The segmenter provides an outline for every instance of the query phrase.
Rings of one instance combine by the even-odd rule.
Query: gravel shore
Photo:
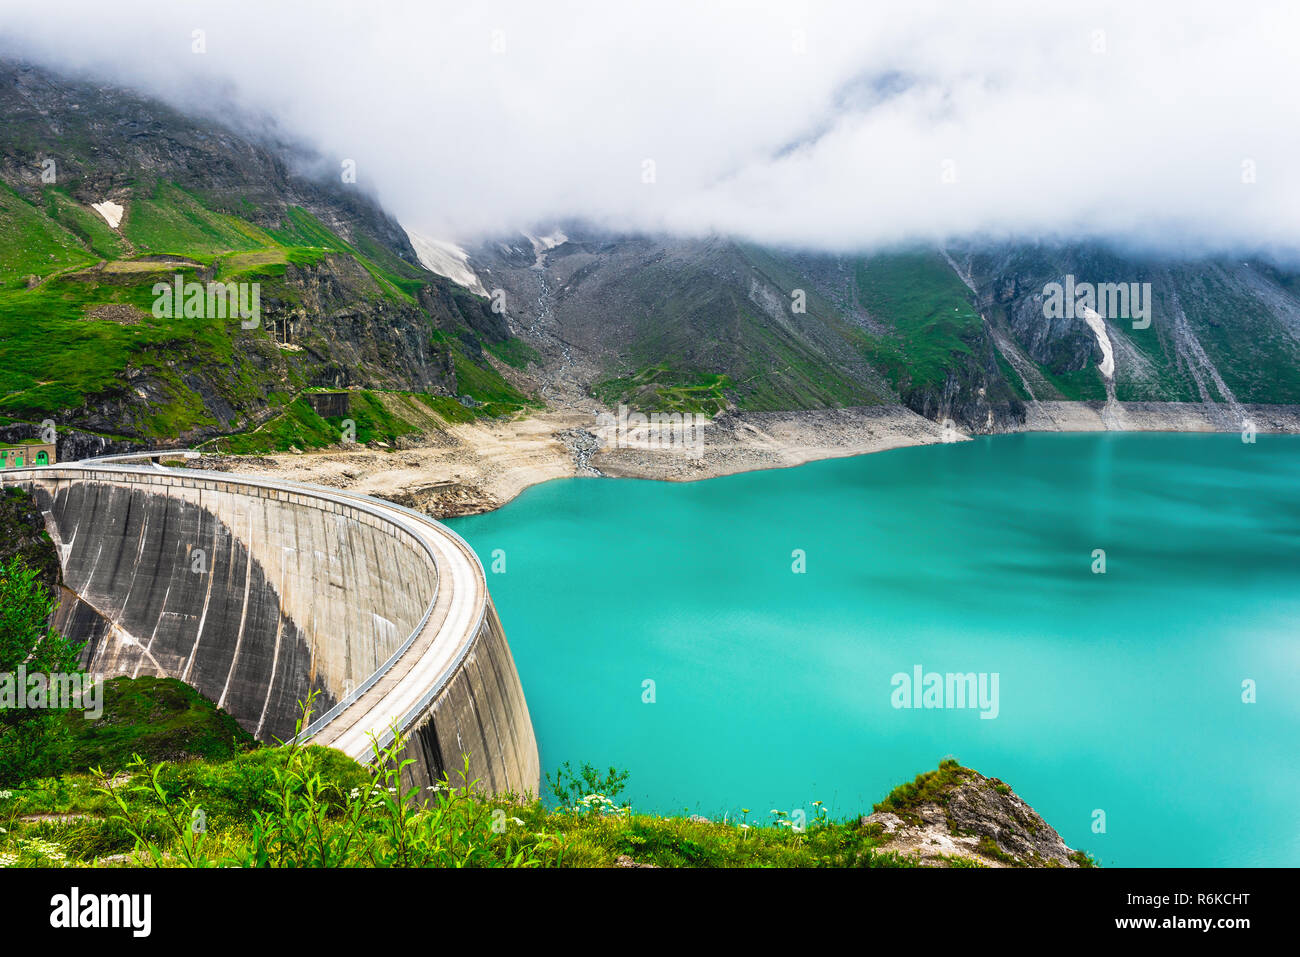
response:
[[[441,518],[487,511],[501,506],[532,485],[556,478],[581,476],[632,477],[685,482],[758,469],[788,467],[820,459],[858,455],[901,447],[969,439],[966,434],[927,419],[900,405],[854,408],[777,413],[730,413],[719,416],[701,430],[701,446],[693,450],[665,447],[653,429],[618,447],[609,427],[590,412],[551,410],[514,420],[446,426],[391,448],[376,446],[338,447],[321,451],[253,457],[205,456],[191,466],[281,477],[375,495]],[[1132,431],[1240,432],[1243,415],[1259,433],[1300,433],[1300,406],[1242,406],[1234,409],[1186,403],[1100,403],[1046,402],[1030,404],[1023,431],[1105,431],[1108,420]]]

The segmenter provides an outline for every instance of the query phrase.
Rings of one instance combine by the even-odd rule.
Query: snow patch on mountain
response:
[[[456,244],[446,241],[434,239],[407,228],[406,233],[422,265],[429,270],[452,281],[473,292],[486,297],[487,292],[468,261],[468,253]]]
[[[92,204],[92,208],[102,216],[110,227],[114,229],[119,229],[121,221],[125,211],[123,206],[117,204],[107,200],[103,202]]]
[[[539,255],[562,244],[567,241],[567,237],[562,230],[557,229],[547,235],[541,236],[535,236],[525,233],[525,235],[533,245],[535,252]]]
[[[1114,377],[1115,366],[1113,349],[1108,334],[1104,320],[1101,315],[1091,308],[1083,305],[1082,310],[1083,317],[1096,336],[1103,358],[1098,369],[1106,380],[1112,381]]]
[[[525,233],[525,237],[531,242],[537,262],[537,268],[544,268],[548,252],[568,241],[568,237],[561,230],[557,229],[549,234],[540,237]]]

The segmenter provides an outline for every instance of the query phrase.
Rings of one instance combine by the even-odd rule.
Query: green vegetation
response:
[[[619,799],[629,778],[625,770],[563,765],[546,778],[553,802],[530,795],[487,795],[469,775],[469,759],[431,788],[406,787],[401,772],[413,762],[401,755],[406,743],[399,733],[364,766],[331,749],[289,742],[275,747],[257,746],[225,713],[174,679],[122,678],[110,682],[103,717],[95,723],[69,713],[62,723],[83,722],[84,730],[71,729],[67,748],[73,773],[27,778],[21,786],[0,792],[0,866],[311,867],[916,867],[917,859],[892,851],[879,825],[866,825],[855,815],[836,821],[820,801],[807,821],[796,823],[787,812],[773,811],[764,823],[743,808],[739,819],[719,821],[638,813]],[[876,809],[910,816],[922,801],[942,801],[946,789],[977,774],[951,760],[893,791]],[[1009,857],[990,840],[979,852],[999,862]],[[947,867],[979,867],[980,861],[949,856]],[[1076,861],[1088,867],[1093,861],[1081,853]]]
[[[1103,401],[1107,398],[1105,385],[1100,373],[1094,365],[1087,365],[1082,370],[1054,373],[1045,366],[1039,365],[1042,373],[1052,386],[1068,401]]]
[[[1013,867],[1024,866],[1024,864],[1012,855],[1003,851],[992,837],[988,835],[981,835],[978,840],[977,851],[983,856]]]
[[[568,761],[559,767],[554,775],[546,774],[547,784],[560,807],[577,811],[589,809],[594,802],[609,808],[617,808],[616,798],[625,788],[629,772],[612,767],[603,775],[589,763],[584,765],[575,773]]]
[[[1015,396],[1022,401],[1029,401],[1030,396],[1023,383],[1020,376],[1001,352],[995,350],[995,356],[998,369]]]
[[[199,447],[210,447],[216,451],[237,454],[251,454],[300,449],[321,448],[340,443],[342,432],[319,416],[306,400],[300,397],[290,402],[280,413],[251,431],[214,440]]]
[[[914,866],[899,855],[878,850],[879,840],[854,820],[837,823],[821,812],[802,831],[782,816],[766,826],[741,822],[715,822],[637,814],[611,801],[627,774],[596,775],[588,768],[559,782],[567,801],[555,810],[532,798],[487,797],[468,776],[467,765],[428,790],[402,787],[401,739],[376,751],[376,759],[368,769],[329,749],[293,744],[242,752],[225,759],[153,764],[136,758],[123,767],[36,781],[28,788],[0,793],[0,863],[45,867],[98,865],[182,867],[228,866],[303,867],[574,867],[627,865],[722,867]],[[608,786],[609,794],[586,790],[592,786]]]
[[[0,290],[0,363],[6,370],[6,384],[0,395],[0,410],[16,418],[38,421],[47,416],[63,421],[65,410],[75,410],[91,396],[116,393],[122,389],[121,371],[132,367],[153,369],[174,405],[165,409],[166,402],[139,411],[138,427],[147,435],[176,434],[172,430],[212,422],[169,360],[182,356],[193,361],[230,365],[233,339],[238,333],[238,320],[197,322],[191,319],[154,319],[150,312],[153,300],[150,288],[156,277],[146,277],[144,286],[63,274],[30,289]],[[136,321],[120,321],[93,318],[96,310],[106,305],[121,308]]]
[[[663,363],[643,369],[629,377],[610,379],[595,384],[592,388],[593,395],[608,406],[615,407],[620,403],[643,412],[676,412],[715,415],[724,410],[728,404],[727,394],[733,386],[728,375],[705,373],[675,371]]]
[[[55,150],[40,110],[16,116],[4,131],[11,172],[49,152],[65,156],[58,183],[37,188],[9,174],[0,189],[0,419],[25,423],[51,418],[64,425],[152,443],[240,432],[222,445],[235,452],[321,447],[332,427],[293,401],[310,383],[392,381],[368,367],[341,378],[332,364],[358,364],[354,349],[331,350],[330,336],[364,346],[363,366],[377,362],[371,346],[425,331],[434,345],[433,364],[449,363],[469,410],[432,395],[427,406],[448,421],[517,414],[540,405],[497,373],[503,364],[523,371],[543,361],[535,349],[515,337],[496,342],[505,326],[484,314],[484,299],[433,277],[403,255],[378,212],[313,189],[293,189],[293,206],[268,197],[263,167],[212,154],[206,163],[160,143],[159,161],[115,179],[114,197],[126,207],[119,231],[88,206],[104,164],[139,155],[130,126],[66,116]],[[610,406],[623,402],[645,412],[777,411],[877,404],[897,398],[926,416],[946,407],[962,418],[987,404],[1002,414],[1030,398],[1019,376],[991,343],[968,290],[944,256],[932,250],[902,250],[850,260],[806,255],[729,241],[665,244],[662,255],[620,254],[614,267],[582,279],[588,290],[603,283],[602,296],[585,304],[577,286],[569,303],[578,326],[604,320],[605,303],[617,302],[618,353],[592,392]],[[980,286],[987,315],[1008,331],[1007,309],[1020,314],[1040,279],[1070,271],[1095,276],[1153,276],[1155,322],[1145,331],[1115,328],[1140,359],[1123,367],[1115,387],[1120,400],[1199,401],[1185,333],[1193,333],[1227,385],[1221,390],[1207,374],[1207,387],[1217,401],[1300,403],[1300,345],[1285,330],[1285,297],[1300,288],[1300,277],[1264,263],[1148,264],[1094,249],[1032,245],[993,255],[976,249],[967,261]],[[248,331],[235,322],[155,318],[152,284],[176,273],[201,281],[258,282],[270,321]],[[1106,387],[1091,361],[1077,371],[1085,330],[1066,327],[1033,344],[1041,399],[1104,400]],[[358,410],[360,441],[392,441],[418,427],[375,406]],[[323,312],[331,319],[328,334],[312,327]],[[230,194],[243,175],[247,195]]]
[[[348,389],[349,415],[323,417],[316,412],[307,398],[309,391],[282,404],[278,412],[253,430],[201,442],[199,447],[230,454],[263,454],[298,449],[302,451],[332,447],[343,443],[349,419],[355,428],[353,440],[360,444],[383,442],[393,447],[401,436],[418,436],[427,428],[449,423],[468,423],[484,417],[511,413],[533,404],[507,386],[480,391],[479,396],[493,396],[472,409],[454,398],[417,393]],[[435,416],[431,421],[428,415],[414,415],[399,402],[385,402],[386,397],[393,399],[410,399]],[[503,398],[511,395],[519,397],[514,402]],[[493,381],[484,373],[484,381]]]
[[[1228,282],[1221,269],[1180,270],[1182,291],[1179,299],[1191,329],[1228,388],[1239,400],[1247,396],[1251,402],[1289,404],[1300,402],[1300,346],[1292,335],[1279,330],[1278,320],[1267,302],[1244,293],[1239,284]],[[1204,376],[1212,400],[1219,402],[1226,401],[1209,374]],[[1130,336],[1136,339],[1144,334],[1136,331]],[[1200,398],[1193,388],[1193,398]]]
[[[0,183],[0,262],[0,291],[25,287],[29,277],[41,277],[74,266],[90,264],[95,259],[77,237],[5,185]]]
[[[0,568],[17,561],[25,569],[35,572],[34,580],[50,591],[56,590],[61,577],[58,554],[46,529],[41,510],[29,493],[17,486],[0,487]]]
[[[512,414],[528,407],[538,407],[539,403],[525,396],[511,385],[497,372],[485,363],[477,363],[471,359],[457,346],[452,346],[452,353],[459,396],[467,396],[482,405],[476,410],[482,415],[492,417]]]
[[[44,194],[46,213],[75,236],[94,255],[109,261],[125,257],[129,251],[121,236],[108,225],[101,215],[77,202],[62,189],[51,187]]]
[[[327,417],[326,421],[341,432],[347,419],[353,420],[356,428],[355,442],[363,443],[381,441],[393,444],[400,436],[418,433],[418,428],[388,411],[377,393],[361,390],[351,393],[351,402],[348,416]]]
[[[207,259],[234,250],[251,250],[275,245],[275,241],[264,231],[236,217],[208,209],[197,197],[173,184],[160,183],[149,193],[135,195],[122,224],[123,235],[140,251],[154,254],[177,255]]]
[[[630,336],[619,366],[607,370],[612,380],[650,375],[659,367],[669,372],[660,383],[669,394],[661,397],[653,385],[624,393],[625,401],[643,411],[709,411],[727,404],[719,399],[722,391],[742,411],[768,411],[878,404],[882,397],[830,357],[827,344],[851,356],[867,339],[857,322],[849,320],[809,288],[805,275],[786,258],[750,244],[726,243],[701,248],[695,258],[660,257],[618,276],[608,296],[621,303]],[[807,294],[807,314],[792,315],[789,299],[756,301],[750,286],[756,279],[766,287],[784,290],[803,288]],[[698,394],[672,395],[676,387],[700,390]],[[622,390],[614,386],[612,397],[615,405]]]
[[[96,767],[125,768],[136,754],[152,762],[200,759],[223,761],[255,746],[254,739],[226,712],[179,679],[143,676],[136,678],[118,677],[105,681],[102,690],[102,714],[96,720],[77,710],[63,713],[66,741],[59,765],[73,771],[84,772]]]
[[[87,407],[105,402],[116,407],[115,431],[146,440],[170,440],[193,430],[217,431],[223,428],[211,409],[225,407],[249,417],[267,404],[279,410],[267,421],[217,444],[228,451],[249,452],[323,447],[339,441],[341,422],[325,422],[294,396],[306,383],[295,355],[278,350],[268,323],[249,331],[236,319],[155,318],[153,285],[180,275],[188,281],[259,282],[264,310],[303,310],[303,287],[289,270],[328,263],[353,299],[373,304],[373,316],[388,308],[415,309],[417,292],[429,281],[428,274],[361,234],[346,242],[305,209],[290,206],[279,227],[267,229],[211,205],[201,196],[169,182],[140,188],[129,200],[120,234],[62,187],[46,186],[39,206],[0,185],[0,364],[7,372],[0,393],[0,416],[12,421],[78,423]],[[491,369],[458,351],[453,357],[464,394],[483,404],[469,416],[512,414],[533,404]],[[416,426],[391,415],[377,399],[363,393],[354,400],[358,442],[387,441],[417,431]],[[496,348],[500,357],[515,364],[536,360],[536,352],[512,339]]]
[[[413,303],[420,288],[427,283],[427,278],[422,271],[366,237],[359,235],[355,246],[345,241],[323,224],[310,212],[300,207],[290,207],[281,228],[269,231],[282,245],[313,250],[328,249],[346,254],[368,273],[375,285],[372,297]]]
[[[972,345],[982,333],[981,320],[970,304],[968,290],[938,253],[892,253],[859,261],[856,270],[861,305],[870,313],[893,327],[891,334],[874,337],[864,350],[868,361],[882,370],[900,391],[942,387],[951,370],[973,355]]]
[[[279,228],[267,229],[205,205],[202,198],[173,184],[161,183],[131,198],[120,235],[59,187],[46,188],[42,210],[6,187],[0,189],[0,365],[7,371],[0,393],[0,416],[18,421],[73,421],[96,399],[120,403],[118,432],[164,441],[197,429],[220,430],[204,387],[227,407],[251,413],[269,402],[278,412],[259,425],[216,444],[228,452],[255,452],[326,447],[339,441],[342,421],[326,422],[293,395],[305,383],[295,361],[279,351],[266,326],[245,331],[236,319],[157,318],[153,314],[154,284],[180,274],[188,281],[258,281],[264,308],[301,309],[303,290],[289,276],[290,268],[315,266],[328,259],[357,298],[411,308],[428,275],[362,235],[347,243],[306,210],[291,206]],[[461,393],[480,404],[468,417],[510,415],[537,404],[512,387],[485,362],[472,360],[454,339],[449,346]],[[353,402],[358,442],[387,441],[418,431],[416,426],[391,415],[377,399],[361,392]],[[525,343],[510,339],[494,348],[499,358],[519,367],[539,358]],[[463,421],[464,407],[436,401],[430,407]],[[147,382],[147,400],[142,396],[128,383]],[[202,370],[203,387],[196,383],[195,370]]]
[[[493,343],[486,346],[487,350],[499,359],[514,368],[523,370],[530,364],[541,364],[541,356],[536,350],[519,339],[511,338],[499,343]]]
[[[45,674],[45,687],[50,687],[50,675],[81,675],[78,657],[81,648],[53,630],[48,623],[57,605],[49,591],[39,579],[37,570],[28,567],[21,558],[15,557],[0,563],[0,676],[18,676],[20,665],[27,676]],[[15,701],[0,703],[0,785],[16,784],[34,776],[58,772],[65,733],[60,710],[53,707],[17,707]],[[10,677],[6,681],[12,693],[16,688],[18,678]]]
[[[374,394],[358,390],[349,393],[350,411],[348,416],[321,417],[305,397],[299,396],[286,405],[280,413],[252,431],[213,440],[210,446],[219,451],[237,454],[250,454],[324,448],[338,444],[344,439],[346,422],[350,418],[355,425],[355,441],[362,444],[372,441],[394,442],[398,436],[417,432],[416,428],[390,414]]]
[[[69,419],[93,397],[125,395],[127,373],[147,373],[153,392],[147,403],[133,404],[119,428],[162,440],[194,428],[217,425],[184,373],[191,368],[228,369],[215,383],[223,398],[236,408],[255,404],[266,391],[261,374],[240,360],[241,350],[266,337],[265,330],[242,331],[238,319],[155,318],[153,284],[179,273],[189,280],[199,280],[198,268],[226,256],[217,269],[221,278],[258,276],[276,263],[317,261],[324,253],[320,247],[292,248],[279,246],[269,234],[237,218],[205,209],[196,198],[175,186],[163,185],[131,205],[120,237],[102,219],[55,188],[46,189],[44,212],[5,188],[0,190],[0,236],[18,249],[4,248],[0,268],[0,363],[6,370],[6,385],[0,392],[0,410],[18,420]],[[263,290],[263,300],[294,299],[280,284]],[[142,254],[182,256],[189,265],[140,259]],[[119,257],[91,270],[68,268],[88,266],[98,257]],[[26,273],[46,277],[33,286],[25,278]]]
[[[938,769],[919,774],[914,780],[895,787],[884,800],[874,805],[873,811],[894,813],[908,823],[918,825],[922,823],[918,810],[919,806],[927,803],[946,804],[948,793],[955,787],[978,776],[976,772],[963,767],[954,759],[946,759],[940,763]]]
[[[417,398],[432,411],[448,422],[455,423],[466,423],[474,421],[478,416],[478,410],[469,408],[458,400],[453,398],[423,394],[418,394]]]

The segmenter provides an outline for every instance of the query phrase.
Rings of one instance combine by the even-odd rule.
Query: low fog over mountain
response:
[[[319,168],[338,175],[346,168],[402,222],[432,236],[460,241],[577,218],[611,229],[729,234],[770,244],[846,250],[952,237],[1108,239],[1176,253],[1292,250],[1300,206],[1300,125],[1279,121],[1279,98],[1300,86],[1300,63],[1289,42],[1300,26],[1300,9],[1286,4],[1245,3],[1220,16],[1203,2],[1101,3],[1082,9],[1023,2],[977,5],[912,3],[885,11],[873,4],[521,3],[188,3],[160,11],[139,0],[106,5],[87,1],[8,6],[3,24],[3,48],[46,65],[129,85],[240,128],[256,127],[316,148]]]

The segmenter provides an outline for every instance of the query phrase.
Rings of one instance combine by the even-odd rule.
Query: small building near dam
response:
[[[8,469],[56,464],[56,444],[27,443],[23,444],[0,445],[0,469]]]
[[[351,410],[350,393],[346,391],[330,391],[308,392],[302,395],[317,414],[323,418],[340,418],[348,416]]]

